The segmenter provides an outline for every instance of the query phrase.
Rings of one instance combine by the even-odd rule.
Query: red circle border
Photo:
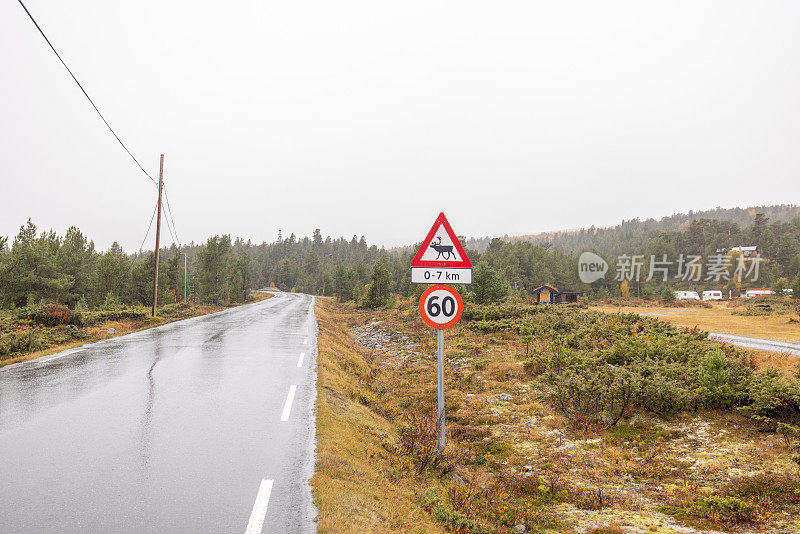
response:
[[[436,284],[426,289],[421,296],[419,302],[418,307],[420,315],[424,322],[429,326],[435,329],[447,329],[455,325],[461,318],[463,311],[463,301],[460,295],[452,286],[440,284]],[[458,305],[458,312],[455,317],[446,323],[436,323],[429,319],[426,314],[424,308],[424,302],[429,294],[437,290],[445,290],[454,295]]]

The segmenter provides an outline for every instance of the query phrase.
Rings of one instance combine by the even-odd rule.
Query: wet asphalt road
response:
[[[314,513],[308,480],[313,473],[316,327],[311,296],[280,293],[268,300],[89,345],[79,351],[0,368],[0,533],[90,532],[258,532],[263,517],[263,532],[315,532]],[[292,404],[287,406],[291,390],[295,390]]]

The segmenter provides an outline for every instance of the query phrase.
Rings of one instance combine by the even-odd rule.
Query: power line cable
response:
[[[148,229],[144,238],[143,239],[142,243],[140,245],[139,251],[143,250],[143,246],[149,234],[152,227],[152,224],[154,220],[157,208],[157,202],[154,207],[153,214],[152,214],[150,223],[148,227]]]
[[[167,210],[169,217],[172,221],[172,226],[175,232],[175,239],[180,247],[182,246],[180,241],[178,238],[177,229],[174,221],[174,217],[171,208],[167,191],[165,186],[164,191],[166,202]]]
[[[168,231],[172,239],[173,243],[174,244],[178,243],[170,223],[169,218],[165,213],[164,215],[164,220],[167,226]]]
[[[73,79],[112,134],[118,142],[133,160],[140,169],[153,183],[157,185],[157,183],[153,178],[143,167],[123,142],[105,118],[81,84],[50,41],[25,5],[21,0],[17,0],[36,27],[51,49]]]

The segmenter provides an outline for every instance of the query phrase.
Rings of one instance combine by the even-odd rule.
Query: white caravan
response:
[[[702,301],[717,300],[722,300],[723,296],[721,290],[707,290],[702,292]]]
[[[696,291],[675,291],[675,300],[700,300],[700,297]]]

